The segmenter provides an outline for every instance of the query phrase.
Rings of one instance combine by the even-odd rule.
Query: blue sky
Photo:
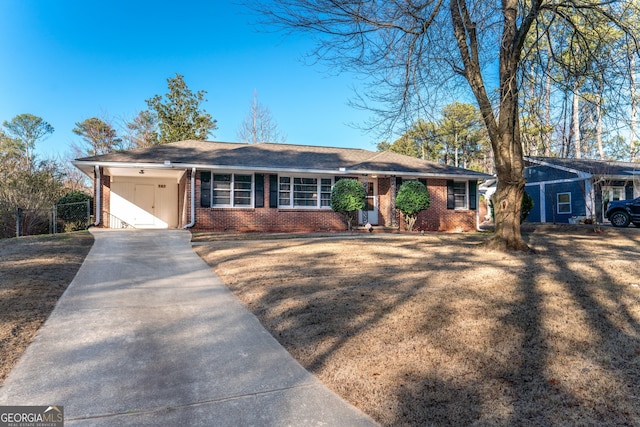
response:
[[[55,132],[35,148],[40,157],[64,155],[72,142],[80,139],[71,132],[76,123],[93,116],[110,119],[117,125],[147,107],[145,99],[167,92],[167,78],[181,73],[192,91],[206,90],[208,102],[203,106],[219,123],[212,139],[218,141],[236,141],[238,127],[248,113],[255,89],[261,103],[270,109],[288,143],[362,148],[375,150],[375,135],[367,135],[349,124],[363,124],[371,114],[348,107],[347,103],[358,80],[350,75],[333,76],[326,72],[326,66],[303,64],[304,55],[313,47],[309,40],[272,33],[259,32],[249,11],[230,1],[138,1],[0,0],[0,123],[22,113],[30,113],[41,117],[54,126]]]

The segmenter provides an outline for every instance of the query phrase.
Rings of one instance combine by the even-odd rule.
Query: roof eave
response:
[[[580,177],[584,179],[592,177],[591,173],[580,170],[559,165],[555,164],[551,162],[547,162],[542,160],[534,159],[530,157],[524,156],[524,160],[543,166],[545,166],[572,173],[574,173]]]
[[[401,171],[369,169],[350,169],[347,167],[341,167],[336,169],[302,168],[262,167],[234,166],[196,163],[152,162],[137,162],[93,161],[76,160],[71,162],[91,178],[94,166],[106,168],[167,169],[201,169],[227,171],[240,171],[288,173],[313,174],[326,174],[347,176],[350,175],[384,175],[432,178],[451,178],[475,180],[482,180],[491,178],[491,175],[479,174],[453,174],[415,171]]]

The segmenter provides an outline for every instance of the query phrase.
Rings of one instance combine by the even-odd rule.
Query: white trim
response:
[[[308,209],[312,210],[315,209],[330,210],[331,206],[322,206],[322,180],[326,179],[330,181],[331,188],[335,184],[333,176],[304,174],[292,175],[286,174],[278,175],[277,177],[278,189],[277,206],[281,209]],[[317,180],[316,185],[317,193],[316,206],[298,206],[294,204],[294,193],[295,179],[297,178],[305,179],[306,178]],[[281,178],[290,178],[289,201],[289,205],[280,205],[280,192]]]
[[[457,180],[453,179],[454,185],[453,191],[454,199],[454,209],[452,210],[461,211],[466,211],[470,210],[470,206],[469,187],[469,181],[467,180]],[[455,184],[458,183],[464,183],[465,185],[465,206],[463,207],[455,207],[456,203],[455,202],[456,198],[455,189]]]
[[[543,182],[540,185],[540,198],[539,202],[540,206],[540,222],[546,223],[547,222],[546,217],[546,186]]]
[[[379,225],[380,218],[379,211],[380,213],[379,206],[378,179],[379,178],[367,177],[367,187],[365,190],[367,194],[366,199],[368,200],[370,196],[368,196],[368,186],[369,184],[373,185],[373,196],[371,196],[373,202],[373,210],[368,210],[367,213],[368,223],[371,225]],[[363,211],[359,209],[358,214],[358,221],[359,225],[363,225]],[[364,185],[364,176],[359,178],[359,182]],[[376,220],[372,222],[372,218]],[[366,205],[369,202],[367,200]]]
[[[155,163],[105,162],[76,160],[71,163],[82,170],[82,167],[92,167],[96,165],[104,167],[118,168],[151,169],[187,169],[192,168],[212,170],[225,170],[230,172],[243,171],[255,173],[292,174],[304,174],[342,176],[361,175],[363,174],[384,176],[389,175],[404,177],[438,178],[442,179],[467,180],[482,180],[487,177],[482,175],[463,174],[455,175],[436,173],[423,173],[415,171],[407,172],[401,172],[385,170],[371,170],[357,169],[351,170],[344,167],[339,167],[335,169],[311,169],[289,168],[267,167],[256,167],[183,163]]]
[[[585,214],[586,214],[588,218],[596,218],[596,213],[595,194],[594,185],[592,180],[585,180],[584,185]]]
[[[563,192],[559,193],[556,193],[556,213],[559,215],[571,215],[572,213],[572,193],[570,192]],[[560,202],[559,197],[562,195],[569,195],[569,201],[567,202]],[[560,211],[560,207],[561,203],[564,207],[564,205],[568,205],[569,207],[569,211],[567,212],[562,212]]]
[[[210,208],[231,208],[246,209],[255,207],[255,202],[254,198],[255,190],[255,173],[215,173],[211,172],[210,203]],[[214,204],[214,192],[215,191],[214,184],[216,175],[230,175],[231,177],[229,192],[229,204]],[[234,204],[236,187],[235,189],[236,176],[246,176],[250,177],[250,199],[249,204],[243,205],[238,205]],[[239,190],[243,192],[247,190]]]
[[[569,178],[565,179],[562,179],[546,181],[540,181],[528,183],[525,184],[525,186],[533,186],[537,185],[550,184],[567,183],[576,182],[591,179],[589,178]]]
[[[96,202],[95,222],[94,223],[95,226],[99,226],[101,219],[101,208],[102,210],[101,201],[102,190],[101,187],[101,180],[100,167],[97,165],[94,166],[95,173],[94,178]]]
[[[190,181],[191,187],[191,222],[183,227],[185,229],[191,228],[195,225],[196,221],[195,214],[196,216],[195,193],[195,188],[196,168],[193,166],[191,174],[191,183]]]

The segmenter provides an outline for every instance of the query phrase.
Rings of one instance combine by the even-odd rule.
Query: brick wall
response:
[[[193,230],[224,231],[291,232],[338,231],[347,230],[343,215],[328,209],[291,209],[269,208],[269,175],[265,174],[264,185],[264,208],[200,208],[200,174],[197,172],[195,186],[196,220]],[[447,209],[447,188],[445,179],[427,179],[427,185],[431,200],[430,207],[418,215],[414,229],[428,231],[476,231],[476,222],[477,210],[455,210]],[[391,226],[395,214],[401,230],[406,230],[406,225],[399,212],[390,205],[390,178],[378,178],[379,225]],[[191,222],[191,170],[187,170],[179,184],[179,226],[182,227]],[[101,175],[102,191],[102,211],[110,211],[110,176]]]
[[[190,187],[189,189],[190,181],[186,178],[192,174],[189,170],[187,173],[183,174],[178,184],[178,213],[179,221],[178,227],[182,228],[191,221],[188,216],[189,215],[188,210],[190,207],[189,200],[190,202]]]
[[[192,229],[197,230],[220,231],[293,232],[341,231],[346,229],[346,224],[342,215],[327,209],[289,209],[269,208],[269,175],[265,174],[264,185],[264,208],[214,208],[200,207],[200,174],[197,174],[195,199],[196,203],[196,223]],[[192,203],[188,199],[188,206]],[[186,191],[190,194],[190,188]]]
[[[213,208],[203,208],[197,207],[196,212],[197,221],[194,230],[223,231],[292,232],[339,231],[347,229],[342,215],[329,210],[304,210],[268,208],[235,209]]]
[[[430,207],[426,210],[420,213],[414,226],[414,230],[435,231],[476,231],[476,216],[477,212],[474,210],[457,210],[447,209],[447,187],[445,179],[427,179],[427,188],[430,194]],[[378,180],[379,200],[379,211],[380,225],[391,226],[392,222],[391,214],[397,215],[400,230],[406,230],[406,223],[400,212],[390,206],[390,178],[382,178]]]
[[[103,168],[100,168],[100,182],[96,179],[94,179],[94,186],[100,185],[101,204],[100,211],[100,223],[97,225],[101,227],[109,226],[108,222],[105,221],[104,212],[110,212],[110,191],[111,177],[107,175],[104,175],[104,171]],[[94,211],[97,215],[97,202],[94,197]],[[94,195],[96,190],[96,188],[94,188]]]
[[[427,179],[427,186],[430,196],[430,207],[426,210],[420,213],[414,226],[414,230],[435,231],[475,231],[477,210],[459,210],[447,209],[447,181],[444,179]],[[403,220],[401,229],[405,229],[405,224]]]
[[[391,207],[390,188],[390,178],[378,178],[378,191],[379,225],[384,226],[391,227],[393,223],[392,219],[392,215],[397,215],[397,211]]]

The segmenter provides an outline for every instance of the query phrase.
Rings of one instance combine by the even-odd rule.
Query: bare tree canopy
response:
[[[280,133],[277,123],[273,117],[269,108],[260,103],[258,99],[257,91],[254,91],[254,97],[251,103],[250,110],[240,126],[237,134],[240,141],[254,144],[264,142],[286,142],[286,137]]]
[[[125,124],[125,138],[127,141],[129,148],[143,148],[152,146],[159,143],[157,118],[154,113],[148,110],[142,110],[133,119]]]
[[[273,0],[259,7],[267,22],[278,24],[291,31],[311,33],[317,41],[315,55],[341,69],[364,73],[372,84],[368,97],[389,107],[378,111],[387,123],[414,117],[432,105],[431,101],[460,90],[459,82],[466,82],[477,103],[492,146],[498,183],[494,199],[496,231],[490,247],[506,250],[529,250],[520,233],[520,212],[525,182],[523,174],[524,165],[519,122],[519,72],[528,48],[549,39],[552,44],[565,43],[550,32],[565,28],[578,50],[567,52],[568,57],[600,55],[600,50],[587,48],[608,35],[598,29],[604,24],[632,36],[628,39],[634,41],[633,21],[637,19],[636,4],[629,1],[570,0],[566,1],[528,0],[504,0],[496,3],[473,0],[350,0]]]
[[[77,154],[81,156],[95,156],[110,153],[118,150],[123,139],[116,136],[116,131],[111,124],[97,117],[91,117],[75,124],[77,126],[72,131],[77,135],[82,137],[83,144],[74,144],[74,148]]]

